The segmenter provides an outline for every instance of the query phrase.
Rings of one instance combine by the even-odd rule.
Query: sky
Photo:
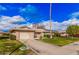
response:
[[[34,4],[30,3],[25,3],[27,4],[23,3],[13,3],[15,4],[11,3],[5,4],[4,2],[4,4],[0,4],[1,9],[0,7],[0,9],[1,13],[0,11],[0,16],[5,16],[3,15],[8,16],[12,16],[10,17],[19,15],[27,20],[28,18],[32,19],[29,21],[32,22],[36,23],[40,22],[40,19],[48,20],[49,18],[49,4],[44,4],[40,3],[38,4],[34,3],[36,4],[32,3]],[[3,10],[2,11],[2,9],[3,9]]]
[[[38,24],[37,23],[44,25],[46,29],[49,29],[50,25],[49,27],[49,18],[50,4],[48,3],[3,3],[1,4],[0,2],[0,31],[4,31],[6,32],[13,28],[22,26],[26,26],[30,27],[34,24]],[[59,31],[66,30],[68,26],[74,24],[75,26],[75,24],[79,25],[79,3],[53,3],[52,6],[52,29],[55,30]]]
[[[72,17],[71,14],[77,12],[79,12],[79,3],[56,3],[58,4],[54,3],[52,7],[53,11],[52,9],[53,13],[52,11],[53,15],[54,16],[52,16],[55,22],[56,21],[61,22],[66,20]],[[78,16],[78,18],[79,18],[79,17]]]
[[[4,3],[2,4],[0,4],[0,30],[3,31],[7,31],[15,27],[24,26],[26,25],[31,26],[28,24],[34,24],[35,23],[36,24],[40,22],[49,20],[49,4],[47,3],[42,4],[44,3],[38,3],[40,4],[36,3],[35,4],[33,3],[34,4],[30,3],[6,3],[8,4]]]
[[[54,30],[62,31],[63,29],[63,31],[66,30],[69,25],[75,25],[75,24],[79,25],[79,3],[53,3],[52,6],[52,15],[53,25],[52,25]]]

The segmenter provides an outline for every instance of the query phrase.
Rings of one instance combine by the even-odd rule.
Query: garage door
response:
[[[28,33],[24,32],[22,32],[21,31],[20,36],[21,41],[22,39],[26,40],[30,38],[29,37]]]

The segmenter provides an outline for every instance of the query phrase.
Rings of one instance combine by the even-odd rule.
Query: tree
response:
[[[73,36],[79,34],[79,26],[77,25],[72,25],[68,27],[66,31],[69,35]]]
[[[9,38],[12,40],[16,40],[16,36],[12,34],[10,34]]]
[[[50,18],[50,38],[52,38],[52,3],[50,3],[50,16],[49,14]]]
[[[59,37],[60,37],[60,32],[59,34],[56,30],[56,32],[54,32],[54,36]]]

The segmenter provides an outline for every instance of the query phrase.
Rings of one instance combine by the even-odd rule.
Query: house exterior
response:
[[[17,41],[18,39],[21,40],[19,39],[24,40],[33,39],[31,40],[35,39],[39,39],[44,36],[44,33],[48,32],[44,29],[39,28],[39,29],[34,28],[30,28],[26,26],[22,26],[24,27],[21,27],[10,30],[10,34],[11,33],[16,36]]]
[[[4,32],[0,31],[0,36],[2,36],[4,34],[10,34],[8,32]]]
[[[68,37],[70,35],[68,34],[64,31],[58,33],[60,33],[60,36],[64,37]]]
[[[61,33],[60,35],[63,37],[68,37],[68,34],[66,33]]]
[[[0,32],[0,36],[1,36],[5,33],[2,32]]]
[[[19,39],[23,40],[30,39],[34,39],[34,30],[32,30],[27,27],[21,27],[19,28],[18,28],[10,30],[10,34],[11,33],[16,36],[17,41]]]

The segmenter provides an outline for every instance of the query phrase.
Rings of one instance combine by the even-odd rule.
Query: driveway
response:
[[[76,55],[77,53],[75,50],[66,48],[64,47],[62,48],[58,46],[53,45],[39,41],[35,40],[30,40],[30,39],[26,41],[22,41],[26,46],[27,44],[34,49],[38,51],[40,55]]]
[[[65,46],[64,46],[60,48],[71,49],[72,50],[79,51],[79,41],[77,42],[75,42]]]

